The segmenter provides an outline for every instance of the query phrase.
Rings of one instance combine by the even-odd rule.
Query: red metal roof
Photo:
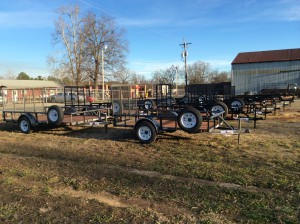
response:
[[[236,57],[232,62],[231,64],[240,64],[253,63],[272,62],[287,61],[291,61],[300,60],[300,48],[296,49],[292,49],[278,50],[265,51],[253,52],[247,52],[239,53]]]

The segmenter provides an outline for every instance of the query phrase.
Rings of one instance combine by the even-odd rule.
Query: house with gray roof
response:
[[[53,81],[37,80],[0,80],[0,86],[4,87],[8,89],[16,89],[33,88],[62,88],[64,87],[60,84]]]
[[[53,81],[35,80],[0,80],[0,105],[6,104],[7,103],[12,102],[16,103],[24,101],[26,99],[37,98],[41,100],[45,99],[49,96],[55,94],[59,91],[61,92],[64,86],[60,84]]]

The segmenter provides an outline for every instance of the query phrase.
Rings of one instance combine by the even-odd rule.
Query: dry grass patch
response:
[[[257,129],[253,129],[250,123],[251,133],[241,135],[241,141],[239,145],[235,136],[225,136],[216,134],[202,133],[191,135],[181,131],[160,135],[153,145],[141,145],[133,138],[133,130],[122,128],[109,128],[107,135],[103,128],[63,127],[50,130],[43,128],[29,135],[18,133],[13,125],[0,123],[0,189],[0,222],[7,223],[169,223],[300,223],[300,217],[300,145],[299,140],[300,118],[298,109],[289,108],[284,116],[268,116],[267,120],[258,122]]]

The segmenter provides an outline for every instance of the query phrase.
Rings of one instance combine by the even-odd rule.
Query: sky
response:
[[[41,76],[46,77],[51,75],[51,68],[47,63],[47,57],[57,50],[53,44],[52,35],[54,31],[54,23],[58,16],[56,12],[59,7],[65,5],[76,4],[80,6],[82,12],[93,11],[97,14],[107,14],[114,17],[118,26],[125,28],[127,32],[126,37],[129,43],[129,52],[127,56],[127,68],[151,79],[151,74],[157,70],[169,68],[173,65],[183,67],[184,63],[181,56],[183,41],[191,43],[188,47],[187,63],[190,64],[198,61],[202,61],[210,64],[211,68],[220,71],[231,71],[231,63],[239,52],[245,52],[300,48],[300,0],[152,0],[20,0],[0,0],[0,76],[4,77],[11,73],[16,76],[21,72],[25,72],[31,77]]]

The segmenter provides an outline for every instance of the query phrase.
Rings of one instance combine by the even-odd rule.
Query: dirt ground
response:
[[[109,128],[106,134],[104,127],[81,127],[75,126],[54,128],[40,127],[28,136],[19,132],[16,124],[0,123],[0,223],[300,223],[300,100],[296,100],[292,105],[281,109],[274,114],[268,114],[266,120],[259,120],[255,129],[252,121],[243,121],[242,128],[250,129],[250,133],[241,133],[239,145],[236,135],[226,135],[207,133],[190,134],[180,131],[160,135],[152,145],[141,145],[135,137],[132,128]],[[237,121],[229,121],[233,126],[237,127]]]

